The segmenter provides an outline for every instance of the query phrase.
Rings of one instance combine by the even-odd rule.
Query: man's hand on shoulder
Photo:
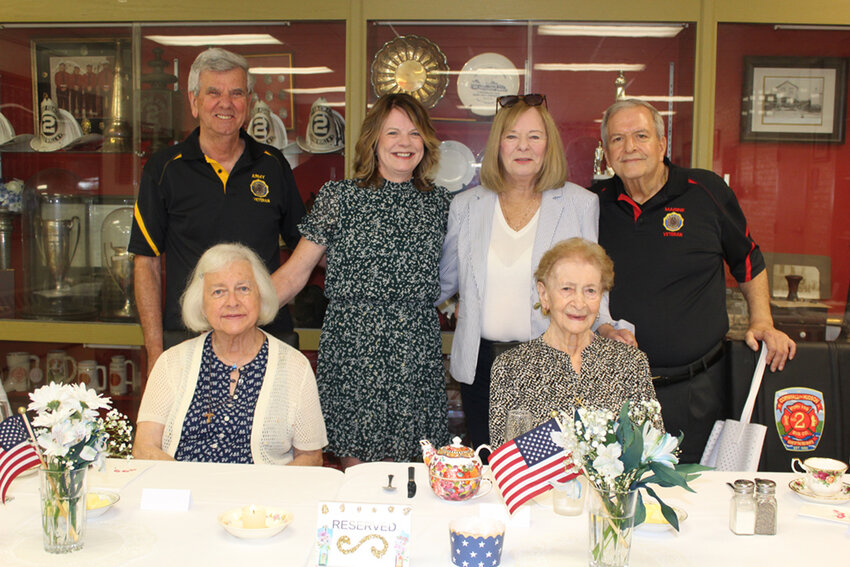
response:
[[[598,334],[603,337],[630,345],[636,347],[638,346],[635,335],[630,331],[626,329],[615,329],[611,324],[606,324],[600,326],[597,330]]]
[[[796,343],[787,335],[783,332],[776,329],[773,325],[763,324],[755,324],[750,326],[746,334],[745,339],[746,344],[754,351],[758,350],[760,341],[765,341],[767,348],[766,364],[770,366],[771,371],[783,370],[787,361],[793,359],[796,353]]]

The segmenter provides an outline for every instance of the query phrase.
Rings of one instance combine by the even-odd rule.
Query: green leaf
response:
[[[642,494],[638,491],[638,499],[635,511],[634,522],[634,526],[638,526],[644,522],[646,517],[646,510],[645,506],[643,502]]]
[[[669,506],[650,488],[646,486],[647,493],[655,499],[659,503],[662,514],[669,524],[677,531],[679,531],[679,524],[678,517],[675,511]]]
[[[623,453],[620,460],[623,462],[625,471],[638,469],[640,466],[644,443],[642,429],[638,428],[633,428],[631,435],[631,443],[623,445]]]
[[[676,470],[659,463],[653,462],[649,465],[654,474],[645,480],[646,483],[653,482],[663,487],[679,486],[693,492],[687,485],[687,476]]]
[[[630,419],[629,418],[629,401],[627,400],[621,407],[618,419],[619,427],[617,432],[617,436],[624,449],[629,446],[634,442],[634,429]]]

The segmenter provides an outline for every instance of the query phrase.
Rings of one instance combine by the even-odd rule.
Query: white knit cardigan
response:
[[[268,363],[256,404],[251,434],[251,453],[255,463],[285,465],[293,459],[292,446],[304,451],[317,450],[327,445],[326,431],[322,415],[315,378],[308,360],[297,350],[266,333],[268,340]],[[198,382],[204,342],[208,333],[195,337],[165,351],[156,362],[148,380],[138,414],[138,421],[148,421],[164,424],[162,450],[173,457],[176,453],[182,432],[183,424]]]

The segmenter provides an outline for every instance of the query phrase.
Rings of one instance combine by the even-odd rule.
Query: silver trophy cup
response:
[[[75,216],[70,219],[37,219],[37,225],[36,238],[44,258],[46,267],[50,278],[50,288],[46,293],[55,297],[71,294],[71,288],[66,279],[71,263],[76,252],[80,237],[80,218]]]

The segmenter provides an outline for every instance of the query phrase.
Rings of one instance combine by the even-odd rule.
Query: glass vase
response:
[[[588,500],[589,512],[589,563],[591,567],[628,567],[635,511],[638,495],[637,490],[624,491],[602,490],[592,486]]]
[[[83,548],[86,524],[86,481],[87,467],[76,469],[55,470],[39,469],[41,488],[41,506],[44,550],[50,553],[69,553]]]

